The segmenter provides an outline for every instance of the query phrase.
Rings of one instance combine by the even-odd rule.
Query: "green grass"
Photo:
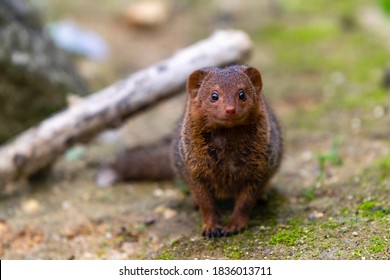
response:
[[[342,159],[339,150],[339,148],[342,142],[342,137],[338,137],[333,140],[331,147],[329,151],[325,153],[321,153],[317,156],[319,168],[319,172],[316,180],[318,184],[322,184],[324,179],[324,176],[326,171],[326,167],[329,165],[338,166],[342,165]]]

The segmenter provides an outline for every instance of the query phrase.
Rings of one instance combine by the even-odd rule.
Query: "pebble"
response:
[[[354,236],[358,236],[358,234],[355,230],[354,232],[352,232],[353,237]]]
[[[262,224],[259,228],[259,230],[264,231],[266,230],[266,227],[263,225]]]
[[[158,198],[170,198],[179,200],[183,200],[185,197],[183,193],[178,190],[174,189],[164,189],[158,188],[153,191],[153,195]]]
[[[72,206],[70,202],[68,201],[63,201],[61,204],[61,208],[64,210],[69,210]]]
[[[313,221],[314,220],[321,219],[324,215],[324,213],[323,212],[313,211],[309,216],[309,220]]]
[[[158,0],[149,0],[147,1],[138,1],[129,5],[125,10],[124,15],[125,19],[128,23],[136,26],[145,27],[155,27],[162,24],[167,21],[169,17],[170,11],[169,7],[166,1]]]
[[[169,219],[177,215],[177,211],[173,210],[173,209],[162,206],[158,206],[160,207],[155,208],[154,212],[157,214],[161,214],[164,219]]]
[[[153,195],[158,198],[163,196],[164,192],[162,189],[158,188],[153,191]]]
[[[376,106],[373,111],[373,114],[375,118],[379,119],[384,117],[386,112],[385,107],[381,106]]]
[[[39,211],[41,207],[40,203],[37,200],[33,199],[29,199],[23,202],[21,207],[23,212],[30,214],[35,213]]]

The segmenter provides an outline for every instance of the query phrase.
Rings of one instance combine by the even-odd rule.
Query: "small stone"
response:
[[[165,189],[157,188],[153,191],[153,195],[156,197],[161,198],[170,198],[178,200],[182,200],[186,198],[185,197],[183,193],[176,189]]]
[[[22,203],[22,211],[29,214],[35,213],[39,211],[41,207],[39,202],[37,200],[33,199],[28,199]]]
[[[158,188],[153,191],[153,195],[158,198],[163,196],[164,192],[162,189]]]
[[[358,234],[355,230],[354,232],[352,232],[353,237],[354,236],[358,236]]]
[[[170,12],[169,6],[168,6],[167,2],[160,0],[151,0],[147,1],[138,1],[129,5],[124,12],[124,16],[127,22],[133,25],[144,27],[154,27],[162,24],[168,20]]]
[[[67,201],[63,201],[61,204],[61,208],[64,210],[68,210],[72,207],[71,203]]]
[[[322,212],[317,211],[313,211],[309,216],[309,220],[313,221],[314,220],[321,219],[324,215],[324,213]]]
[[[160,214],[165,219],[169,219],[177,215],[177,211],[173,210],[173,209],[162,206],[158,206],[154,211],[156,214]]]
[[[259,228],[259,230],[263,231],[267,229],[266,228],[264,225],[261,225]]]
[[[379,119],[384,117],[386,112],[385,107],[381,106],[376,106],[373,111],[373,114],[375,118]]]

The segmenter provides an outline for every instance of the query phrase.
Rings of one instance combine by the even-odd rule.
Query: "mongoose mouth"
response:
[[[213,117],[213,122],[214,122],[222,126],[231,127],[243,124],[246,120],[246,116],[241,115],[227,115],[223,116],[218,116],[214,118]]]

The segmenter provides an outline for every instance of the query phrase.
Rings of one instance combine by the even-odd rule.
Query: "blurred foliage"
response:
[[[381,0],[380,3],[380,5],[384,12],[390,16],[390,0]]]

